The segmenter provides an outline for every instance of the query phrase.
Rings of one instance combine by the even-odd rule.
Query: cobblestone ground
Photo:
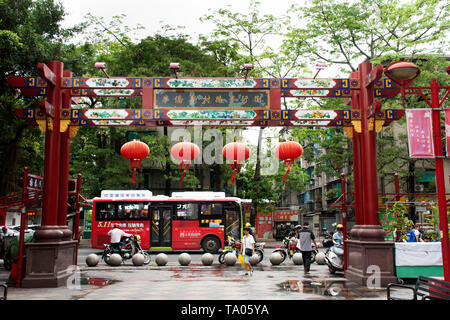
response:
[[[87,254],[97,251],[92,249],[80,249],[78,271],[68,282],[67,286],[55,288],[23,289],[10,287],[7,300],[331,300],[386,300],[386,288],[369,289],[348,281],[340,274],[331,275],[325,265],[312,264],[310,275],[303,275],[303,265],[295,265],[288,259],[280,266],[272,266],[269,260],[271,249],[267,250],[264,260],[254,268],[254,273],[249,276],[244,275],[244,271],[239,262],[233,266],[220,265],[215,254],[213,266],[203,266],[201,262],[201,253],[192,253],[192,263],[188,266],[180,266],[178,262],[178,254],[168,254],[169,260],[167,266],[156,266],[155,261],[156,254],[151,254],[152,260],[148,266],[134,267],[130,259],[121,267],[110,267],[102,261],[95,267],[86,267],[85,260]],[[5,281],[9,274],[3,271],[0,274],[0,282]]]

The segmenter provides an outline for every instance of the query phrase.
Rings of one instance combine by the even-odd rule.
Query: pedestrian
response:
[[[254,234],[255,231],[253,229],[250,223],[246,223],[245,227],[246,227],[250,228],[250,232],[249,232],[250,234],[253,238],[256,244],[256,238]]]
[[[245,275],[247,275],[250,273],[248,272],[253,273],[253,269],[250,263],[250,259],[255,253],[255,242],[254,238],[250,234],[251,228],[247,227],[246,227],[242,230],[244,231],[244,235],[242,239],[241,254],[242,254],[244,258],[245,268]]]
[[[415,239],[416,241],[414,242],[423,242],[422,234],[420,228],[420,224],[416,224],[415,226],[414,233]]]
[[[410,229],[408,232],[407,230],[408,242],[417,242],[417,240],[414,225],[410,225]]]
[[[313,233],[309,228],[309,224],[308,222],[304,222],[303,227],[298,233],[298,243],[299,243],[298,247],[299,247],[302,254],[304,269],[304,273],[305,275],[309,273],[310,269],[311,262],[311,255],[313,250],[312,245],[313,241],[316,248],[318,247],[316,243],[314,234]]]

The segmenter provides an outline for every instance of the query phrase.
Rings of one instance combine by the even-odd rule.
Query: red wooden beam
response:
[[[43,63],[38,63],[38,72],[40,76],[46,80],[46,81],[54,86],[56,85],[56,76],[48,67],[48,66]]]

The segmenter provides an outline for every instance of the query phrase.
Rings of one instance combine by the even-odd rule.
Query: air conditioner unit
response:
[[[424,185],[422,184],[418,184],[417,186],[416,184],[414,188],[415,192],[423,192],[424,190]]]

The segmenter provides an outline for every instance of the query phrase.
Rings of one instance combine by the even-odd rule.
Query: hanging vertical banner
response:
[[[434,149],[432,127],[432,114],[431,109],[412,109],[406,110],[407,126],[408,133],[409,153],[411,158],[430,158],[434,157]]]
[[[450,109],[446,109],[445,112],[445,123],[446,141],[447,157],[449,157],[450,153],[449,149],[450,147]]]

